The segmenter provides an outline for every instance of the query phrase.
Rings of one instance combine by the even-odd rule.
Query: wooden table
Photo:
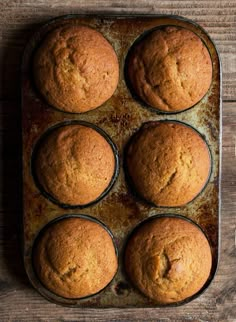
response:
[[[0,0],[0,65],[1,69],[0,106],[0,114],[1,120],[0,127],[2,160],[1,165],[0,242],[0,321],[84,321],[105,320],[114,321],[118,320],[127,321],[137,320],[142,321],[236,321],[236,247],[235,243],[236,215],[236,59],[236,1],[218,1],[214,0],[180,1],[128,0],[124,1],[72,0],[68,1],[56,0],[52,1],[40,0]],[[154,309],[109,309],[105,310],[70,308],[61,307],[48,302],[37,293],[30,285],[24,272],[21,256],[19,231],[20,227],[22,207],[21,202],[21,151],[20,98],[20,67],[22,54],[25,43],[36,28],[42,23],[55,16],[70,13],[87,13],[85,12],[145,13],[178,14],[194,20],[207,30],[215,42],[219,50],[223,65],[223,153],[222,176],[221,256],[218,272],[209,289],[198,299],[184,306],[176,308]]]

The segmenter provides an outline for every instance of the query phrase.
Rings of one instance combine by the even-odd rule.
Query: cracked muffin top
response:
[[[34,169],[38,181],[46,192],[60,203],[74,206],[85,205],[97,199],[107,188],[111,181],[115,171],[115,158],[113,150],[111,146],[103,136],[95,130],[88,126],[73,124],[71,125],[64,125],[52,130],[48,135],[46,135],[40,143],[35,156]]]
[[[197,293],[204,285],[210,274],[212,262],[211,250],[208,242],[202,231],[195,225],[183,219],[175,217],[167,217],[165,218],[156,218],[148,221],[140,225],[131,236],[126,247],[125,254],[125,268],[131,280],[136,287],[147,296],[156,301],[162,304],[177,302],[181,301]]]
[[[128,177],[132,185],[140,196],[157,206],[175,207],[184,205],[196,197],[204,187],[209,177],[211,165],[210,153],[206,143],[198,133],[190,127],[181,123],[168,121],[162,122],[149,122],[143,125],[139,131],[132,137],[126,152],[126,166]]]
[[[35,83],[37,88],[49,104],[65,112],[80,113],[94,109],[101,105],[112,96],[118,84],[119,68],[117,57],[113,48],[107,40],[97,31],[88,27],[80,25],[66,25],[52,31],[43,41],[36,53],[34,57],[33,67]]]
[[[162,111],[169,112],[173,112],[182,111],[195,105],[206,93],[211,85],[212,75],[212,64],[210,55],[206,47],[199,37],[189,30],[177,27],[164,27],[150,33],[133,46],[128,57],[127,64],[127,72],[129,81],[134,92],[147,104]]]
[[[34,263],[34,267],[38,277],[45,287],[60,296],[67,298],[79,298],[88,296],[96,293],[103,289],[112,279],[117,271],[118,263],[115,249],[112,238],[106,230],[99,224],[88,219],[80,218],[68,218],[60,220],[50,225],[39,238],[35,246],[33,255]]]

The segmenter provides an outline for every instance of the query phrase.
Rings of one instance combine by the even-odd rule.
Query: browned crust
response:
[[[79,125],[66,125],[58,128],[52,131],[42,142],[37,152],[35,163],[35,169],[37,177],[44,190],[60,202],[69,205],[82,205],[90,203],[99,197],[109,185],[113,176],[115,169],[115,157],[111,146],[103,136],[93,129],[87,126]]]
[[[210,154],[207,145],[197,132],[188,126],[175,122],[152,122],[146,124],[132,139],[127,151],[126,160],[127,170],[137,192],[147,200],[159,206],[181,206],[191,201],[204,187],[208,179],[211,166]]]
[[[194,225],[182,219],[176,218],[163,218],[161,219],[155,219],[144,224],[136,231],[129,241],[125,253],[125,267],[130,279],[145,295],[163,304],[181,301],[197,293],[203,286],[209,277],[212,261],[211,249],[207,240],[203,233]]]
[[[89,220],[80,218],[68,218],[50,225],[40,238],[34,250],[34,267],[41,282],[50,290],[58,295],[68,298],[78,298],[88,296],[97,293],[107,285],[112,279],[117,271],[118,263],[114,245],[111,236],[101,225]]]
[[[178,27],[166,27],[152,32],[146,36],[143,40],[132,49],[128,62],[128,76],[134,90],[139,97],[145,102],[151,106],[160,110],[170,112],[184,110],[196,104],[206,93],[211,85],[212,75],[212,64],[210,55],[206,47],[198,36],[189,30]]]
[[[113,94],[118,84],[119,68],[117,57],[115,51],[107,40],[97,31],[88,27],[80,25],[68,25],[56,29],[49,34],[43,42],[35,54],[33,67],[36,86],[48,103],[57,108],[64,111],[77,113],[89,111],[99,106],[109,99]]]

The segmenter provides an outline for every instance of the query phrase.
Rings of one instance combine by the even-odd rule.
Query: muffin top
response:
[[[199,228],[193,224],[183,219],[171,217],[166,218],[158,218],[150,220],[140,226],[131,236],[128,242],[125,252],[125,264],[126,270],[131,280],[137,288],[147,296],[162,304],[171,303],[181,301],[195,294],[203,287],[209,276],[212,263],[211,249],[205,236]]]
[[[169,112],[181,111],[193,106],[205,95],[211,85],[212,75],[212,64],[210,55],[206,47],[199,37],[189,30],[183,28],[170,26],[158,29],[150,33],[133,46],[128,57],[127,66],[128,78],[132,88],[137,95],[145,102],[149,105],[162,111]]]
[[[163,122],[150,122],[145,124],[132,138],[127,148],[126,159],[126,164],[128,177],[139,195],[148,201],[158,206],[181,206],[191,201],[204,187],[209,177],[211,165],[210,154],[207,145],[198,133],[189,126],[177,122],[165,121]]]
[[[115,169],[115,157],[111,146],[105,138],[95,130],[88,126],[74,124],[70,125],[61,126],[51,131],[40,143],[36,152],[35,157],[34,168],[37,179],[45,191],[60,203],[70,205],[85,205],[95,200],[104,192],[111,182]]]
[[[85,112],[93,109],[99,106],[109,99],[113,94],[117,86],[119,74],[119,68],[116,53],[108,41],[98,31],[82,25],[65,25],[50,32],[44,40],[34,56],[33,68],[35,83],[38,89],[49,104],[63,111],[77,113]]]
[[[56,294],[66,298],[79,298],[91,295],[96,293],[103,289],[112,279],[117,271],[118,263],[115,248],[111,237],[107,231],[99,224],[87,219],[77,217],[60,220],[48,226],[40,237],[35,246],[33,256],[35,270],[40,280],[44,286]]]

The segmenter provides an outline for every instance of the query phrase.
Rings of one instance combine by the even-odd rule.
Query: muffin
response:
[[[183,219],[176,217],[165,217],[149,220],[139,226],[131,236],[128,242],[125,252],[125,266],[127,274],[135,286],[145,295],[161,304],[165,304],[182,301],[198,292],[205,284],[210,274],[212,262],[211,250],[208,242],[202,231],[195,225]]]
[[[44,286],[57,295],[67,298],[80,298],[95,294],[104,288],[113,278],[117,270],[118,265],[116,251],[111,236],[100,224],[85,218],[73,217],[75,218],[68,218],[57,221],[46,228],[40,236],[36,243],[33,254],[34,267],[38,277]]]
[[[49,132],[38,144],[34,158],[34,171],[37,181],[42,189],[55,200],[62,204],[74,206],[80,206],[88,204],[96,200],[109,187],[116,169],[116,163],[113,149],[104,136],[99,133],[91,127],[79,124],[72,124],[57,127]]]
[[[82,25],[65,25],[50,32],[44,40],[36,52],[33,63],[34,80],[37,88],[49,104],[65,112],[82,113],[96,108],[101,105],[112,96],[118,84],[119,70],[118,62],[116,54],[113,48],[107,40],[98,31]]]
[[[127,77],[132,89],[139,98],[152,107],[165,112],[175,112],[182,111],[195,105],[206,93],[211,85],[212,75],[212,64],[210,55],[206,47],[199,37],[189,30],[179,27],[169,26],[154,30],[133,46],[127,60]]]
[[[127,176],[132,186],[140,196],[157,206],[175,207],[184,205],[194,199],[206,185],[210,174],[211,162],[209,150],[205,142],[198,133],[190,127],[180,122],[164,121],[158,122],[150,122],[145,124],[133,137],[128,145],[126,155],[126,163]]]

